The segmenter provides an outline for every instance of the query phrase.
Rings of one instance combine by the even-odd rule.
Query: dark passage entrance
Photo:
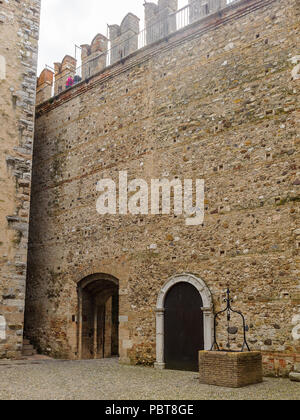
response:
[[[78,334],[79,342],[79,357],[83,359],[96,359],[109,357],[118,355],[118,345],[119,339],[118,335],[119,319],[119,308],[118,285],[117,280],[106,275],[94,275],[83,280],[80,284],[78,289],[79,297],[79,330]]]
[[[203,313],[201,309],[203,305],[202,299],[197,289],[189,283],[182,282],[173,286],[168,293],[165,300],[165,316],[164,327],[165,335],[164,356],[167,369],[198,371],[198,351],[204,349],[203,318]]]

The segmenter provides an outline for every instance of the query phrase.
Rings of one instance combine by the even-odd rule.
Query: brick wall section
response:
[[[236,305],[246,316],[251,348],[287,361],[279,373],[284,374],[291,368],[289,362],[299,355],[299,342],[293,334],[293,318],[299,311],[299,165],[299,82],[292,75],[297,63],[299,31],[299,1],[242,1],[175,34],[169,38],[133,54],[122,63],[117,63],[90,79],[38,107],[37,112],[35,144],[26,328],[32,339],[43,349],[65,357],[76,358],[77,344],[77,328],[71,317],[78,312],[76,283],[90,274],[106,272],[120,281],[120,355],[123,362],[152,364],[155,359],[155,311],[157,296],[162,286],[171,276],[185,272],[193,273],[205,281],[212,293],[216,312],[221,309],[227,283],[238,300]],[[129,179],[142,178],[149,182],[153,178],[205,178],[205,226],[186,227],[184,217],[164,216],[99,216],[96,211],[96,182],[108,176],[117,182],[119,170],[128,170]],[[218,337],[225,347],[227,337],[226,324],[220,321]],[[240,342],[241,327],[235,341]]]
[[[18,357],[22,346],[26,272],[31,174],[32,149],[34,125],[36,74],[40,7],[40,0],[25,0],[21,2],[13,0],[0,1],[0,155],[0,186],[1,190],[0,205],[0,332],[0,358],[7,357]]]
[[[210,385],[229,387],[234,388],[241,387],[262,382],[262,354],[258,352],[229,353],[227,352],[199,352],[199,365],[200,383]]]

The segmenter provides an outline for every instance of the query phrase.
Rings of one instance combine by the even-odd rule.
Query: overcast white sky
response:
[[[97,33],[102,33],[107,36],[107,24],[120,24],[125,15],[129,12],[136,14],[141,20],[141,30],[144,26],[143,20],[144,12],[144,0],[42,0],[41,20],[39,50],[38,75],[42,71],[46,64],[52,67],[54,62],[61,62],[66,54],[74,56],[75,52],[75,45],[90,44],[92,40]],[[188,0],[179,0],[179,8],[188,3]],[[157,0],[153,0],[156,4]]]

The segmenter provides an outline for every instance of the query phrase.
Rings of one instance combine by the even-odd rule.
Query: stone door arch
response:
[[[119,352],[118,348],[119,332],[118,334],[119,314],[119,283],[117,279],[112,276],[105,274],[95,274],[84,278],[77,284],[78,300],[78,359],[94,359],[117,356]]]
[[[162,288],[158,297],[156,309],[156,360],[155,367],[161,369],[165,369],[164,350],[164,340],[165,334],[164,330],[165,304],[165,300],[168,293],[172,287],[179,283],[188,283],[194,286],[198,291],[201,297],[203,304],[202,310],[203,314],[204,350],[210,350],[213,342],[213,306],[211,292],[203,280],[192,274],[183,273],[184,274],[173,276]]]

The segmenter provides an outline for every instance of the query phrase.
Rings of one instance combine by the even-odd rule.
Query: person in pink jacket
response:
[[[70,76],[67,80],[66,85],[66,89],[72,87],[74,83],[74,81],[72,77]]]

